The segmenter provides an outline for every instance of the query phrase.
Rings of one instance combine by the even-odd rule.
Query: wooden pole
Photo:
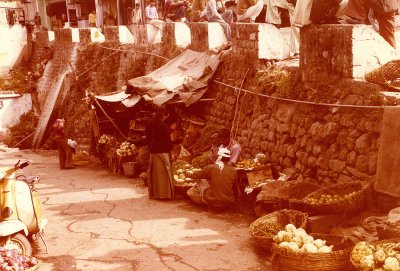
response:
[[[105,115],[111,122],[115,127],[117,130],[126,141],[127,137],[125,135],[120,129],[117,125],[107,113],[102,107],[96,99],[94,99],[94,100],[96,104],[101,110]]]

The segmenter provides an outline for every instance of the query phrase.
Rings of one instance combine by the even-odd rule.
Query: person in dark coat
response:
[[[150,199],[170,199],[174,198],[174,192],[171,157],[170,153],[173,147],[170,135],[170,129],[165,121],[168,116],[163,109],[158,109],[156,113],[146,126],[146,138],[150,153],[150,160],[148,172],[148,190]]]
[[[60,169],[70,169],[74,168],[73,161],[73,155],[71,147],[68,144],[64,129],[65,120],[63,119],[57,119],[52,126],[51,131],[50,139],[57,145],[57,147],[59,154],[59,163]]]

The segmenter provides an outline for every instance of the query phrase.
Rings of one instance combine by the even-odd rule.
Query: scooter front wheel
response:
[[[31,256],[32,254],[32,248],[30,243],[26,237],[20,233],[18,233],[8,237],[6,237],[0,238],[0,245],[6,248],[7,249],[16,249],[19,253],[24,255]]]

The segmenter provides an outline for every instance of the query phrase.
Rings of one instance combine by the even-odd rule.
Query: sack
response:
[[[314,22],[318,22],[329,21],[336,19],[336,14],[339,9],[340,5],[340,1],[336,0],[314,0],[313,4],[312,5],[310,16],[310,20]]]

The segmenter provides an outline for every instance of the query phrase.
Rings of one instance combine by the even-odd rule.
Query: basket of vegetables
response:
[[[391,271],[400,271],[400,239],[386,239],[388,240],[377,241],[372,243],[362,242],[357,243],[353,249],[351,253],[350,259],[353,266],[355,270],[366,271],[384,271],[382,270]]]
[[[272,247],[272,251],[274,256],[273,264],[279,266],[280,271],[343,271],[348,270],[351,266],[349,258],[354,243],[350,238],[317,233],[309,234],[303,229],[296,228],[293,224],[285,225],[285,230],[279,231],[274,238],[274,243]]]
[[[249,233],[254,239],[259,246],[269,251],[274,243],[273,239],[278,233],[278,232],[283,230],[287,224],[292,224],[299,228],[305,228],[307,221],[307,217],[304,213],[294,210],[290,210],[285,209],[265,215],[259,218],[252,223],[249,228]]]
[[[353,182],[355,183],[338,184],[329,186],[318,190],[308,195],[304,200],[306,207],[309,211],[314,211],[321,214],[342,213],[349,213],[356,212],[360,211],[364,209],[366,205],[366,191],[370,185],[368,183],[364,184],[360,182]]]
[[[9,271],[16,271],[14,270],[23,271],[34,271],[38,270],[40,266],[40,262],[34,257],[20,254],[17,250],[13,249],[14,250],[7,249],[3,247],[0,247],[0,270]]]

